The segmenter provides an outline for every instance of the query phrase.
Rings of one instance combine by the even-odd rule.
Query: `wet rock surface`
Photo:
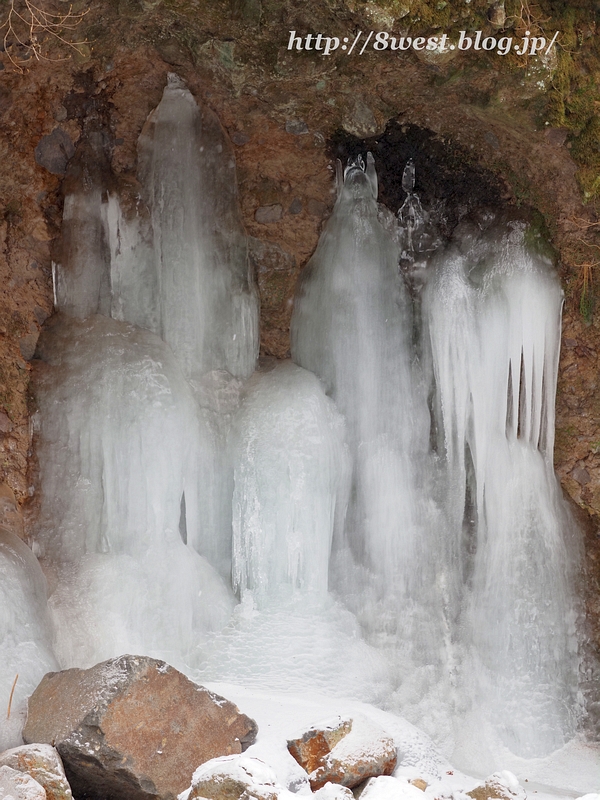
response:
[[[73,669],[46,675],[30,699],[28,720],[23,735],[24,741],[53,743],[61,756],[74,796],[102,800],[107,797],[126,797],[130,800],[171,799],[190,785],[193,769],[214,757],[237,753],[254,740],[257,730],[255,722],[244,715],[230,702],[193,683],[165,662],[143,657],[121,656],[86,670]]]

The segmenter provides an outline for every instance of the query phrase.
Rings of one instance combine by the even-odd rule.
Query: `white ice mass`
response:
[[[552,264],[532,246],[530,231],[522,221],[486,212],[460,225],[444,245],[415,192],[414,166],[408,165],[402,181],[408,198],[397,218],[378,209],[374,158],[352,162],[339,179],[337,203],[300,282],[292,323],[293,361],[253,373],[258,351],[258,303],[237,202],[233,155],[222,128],[174,75],[140,136],[138,181],[125,190],[107,182],[102,138],[91,129],[66,183],[62,254],[56,267],[57,313],[40,339],[34,377],[37,512],[29,534],[48,580],[49,604],[40,567],[24,543],[0,540],[2,655],[1,689],[4,706],[18,671],[11,722],[0,746],[17,745],[25,698],[48,668],[88,665],[127,651],[164,658],[195,678],[248,686],[247,702],[272,710],[279,702],[272,692],[289,692],[298,709],[325,706],[314,694],[369,702],[415,721],[457,764],[481,773],[508,768],[524,775],[533,763],[542,781],[547,756],[576,737],[581,710],[577,692],[577,606],[573,590],[579,544],[551,466],[562,293]],[[448,795],[476,785],[449,781],[450,764],[407,722],[370,707],[398,737],[400,760],[396,776],[368,790],[374,799],[394,791],[421,770]],[[253,755],[274,757],[278,781],[306,793],[303,779],[265,735]],[[343,699],[331,701],[332,713],[344,713]]]

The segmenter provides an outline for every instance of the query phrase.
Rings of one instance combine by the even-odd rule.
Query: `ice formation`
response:
[[[434,260],[423,303],[435,374],[435,404],[438,420],[438,447],[446,462],[448,534],[460,540],[466,592],[460,626],[462,645],[470,649],[464,678],[474,690],[473,701],[487,719],[494,719],[504,744],[523,757],[541,756],[561,746],[573,734],[577,720],[577,648],[571,580],[578,548],[570,535],[571,526],[553,470],[554,404],[558,365],[562,292],[551,262],[526,244],[527,227],[521,222],[498,223],[490,216],[458,226],[450,248]]]
[[[523,223],[486,216],[462,224],[444,247],[415,190],[414,165],[408,164],[402,180],[407,197],[396,218],[379,210],[373,157],[351,163],[340,178],[337,202],[299,287],[292,324],[292,363],[253,375],[258,345],[258,308],[237,204],[233,157],[219,124],[172,75],[157,109],[150,115],[139,141],[139,184],[129,193],[109,180],[104,144],[98,131],[89,129],[67,180],[62,255],[55,274],[58,313],[40,341],[34,384],[39,510],[33,539],[50,583],[55,651],[61,666],[85,666],[128,650],[161,657],[203,679],[236,681],[250,686],[341,694],[401,709],[465,762],[481,764],[481,752],[508,751],[527,758],[546,754],[573,735],[577,721],[575,616],[571,585],[577,551],[552,469],[554,408],[562,296],[552,265],[532,249]],[[31,651],[41,671],[54,664],[44,627],[44,598],[29,589],[9,556],[12,611],[2,619],[13,632],[23,614],[40,621]],[[19,666],[9,652],[2,690]]]
[[[36,380],[38,446],[41,492],[36,544],[43,561],[56,574],[57,586],[50,601],[56,623],[57,653],[63,665],[89,665],[124,651],[142,652],[180,662],[191,657],[202,632],[224,622],[231,607],[227,591],[209,565],[181,538],[183,496],[185,500],[185,528],[189,542],[212,534],[215,522],[211,513],[214,477],[212,473],[213,436],[169,347],[150,332],[96,314],[83,322],[58,315],[40,343]],[[210,588],[211,604],[206,604],[200,593]]]
[[[0,724],[0,751],[22,744],[20,733],[25,720],[27,708],[27,698],[33,691],[45,673],[58,667],[52,650],[48,610],[46,603],[46,581],[38,562],[28,546],[14,534],[0,528],[0,713],[2,718]]]
[[[343,420],[313,374],[288,363],[262,374],[258,374],[249,383],[244,400],[234,424],[233,441],[234,471],[233,512],[233,586],[242,599],[250,592],[259,606],[270,606],[297,593],[327,596],[329,559],[336,515],[343,521],[346,498],[347,454],[345,450]]]

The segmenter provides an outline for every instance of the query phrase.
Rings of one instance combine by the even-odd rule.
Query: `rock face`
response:
[[[232,703],[195,684],[164,662],[145,657],[126,655],[99,664],[87,670],[73,669],[46,675],[30,699],[28,720],[23,733],[25,742],[44,742],[53,744],[63,759],[65,770],[75,796],[83,795],[91,800],[108,800],[125,797],[129,800],[171,799],[190,785],[193,769],[214,757],[239,753],[256,738],[257,727],[254,721],[241,713]]]
[[[8,800],[46,800],[47,795],[44,788],[34,779],[28,775],[6,766],[0,768],[0,798],[5,798]]]
[[[296,739],[288,741],[288,750],[308,773],[311,787],[315,792],[329,782],[352,788],[369,778],[384,775],[391,775],[395,768],[397,759],[397,752],[393,739],[385,731],[365,717],[357,716],[352,719],[338,718],[312,727]]]
[[[61,759],[54,747],[46,744],[32,744],[10,749],[0,754],[0,767],[5,766],[22,773],[27,773],[44,788],[47,800],[72,800],[72,793],[66,777]]]

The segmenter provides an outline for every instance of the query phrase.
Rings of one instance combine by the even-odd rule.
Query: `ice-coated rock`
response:
[[[0,798],[4,798],[7,800],[46,800],[47,795],[45,789],[31,776],[3,765],[0,769]]]
[[[303,758],[299,763],[309,772],[309,780],[313,791],[322,788],[328,781],[351,788],[357,786],[368,778],[383,775],[391,775],[397,764],[397,750],[393,738],[372,721],[361,715],[355,715],[351,720],[341,719],[327,721],[320,725],[316,725],[300,736],[288,743],[288,749],[296,759]]]
[[[86,670],[73,669],[46,675],[30,699],[28,720],[22,736],[26,742],[53,742],[62,758],[73,793],[100,800],[106,796],[126,797],[130,800],[171,799],[190,785],[193,771],[198,765],[218,756],[241,752],[243,746],[251,744],[257,733],[256,723],[225,699],[192,682],[166,663],[145,657],[121,656]]]
[[[27,711],[27,698],[47,671],[58,668],[57,662],[52,651],[50,622],[46,597],[46,581],[32,550],[15,534],[0,527],[0,706],[2,718],[0,725],[0,750],[22,744],[21,733]]]
[[[47,800],[72,800],[72,793],[65,774],[63,765],[59,755],[55,748],[48,744],[36,743],[17,747],[0,753],[0,766],[6,766],[23,773],[26,773],[36,780],[45,790]]]

